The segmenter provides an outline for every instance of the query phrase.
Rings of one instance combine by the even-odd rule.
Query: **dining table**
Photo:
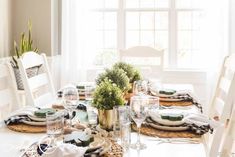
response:
[[[147,148],[142,150],[137,150],[129,148],[123,151],[123,156],[126,157],[152,157],[150,156],[157,157],[206,157],[206,152],[205,145],[202,137],[198,138],[198,142],[192,142],[184,137],[185,141],[182,142],[176,138],[173,140],[171,140],[175,138],[162,138],[140,134],[142,135],[140,137],[142,142],[146,144]],[[17,132],[9,129],[2,120],[0,127],[0,157],[21,157],[30,146],[34,143],[45,137],[47,133],[27,133]],[[193,86],[188,84],[183,85],[165,84],[164,83],[164,87],[179,90],[184,90],[189,91],[193,94]],[[137,136],[137,132],[131,132],[131,142],[136,142]]]

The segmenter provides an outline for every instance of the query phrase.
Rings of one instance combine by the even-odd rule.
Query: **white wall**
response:
[[[12,0],[12,26],[13,40],[16,40],[19,44],[19,40],[21,33],[28,30],[27,27],[28,20],[32,20],[32,33],[34,41],[34,45],[36,45],[40,51],[45,53],[48,55],[52,54],[51,53],[51,0]]]
[[[1,18],[0,25],[0,58],[8,56],[9,53],[11,48],[11,34],[11,1],[7,0],[0,0],[0,20]]]
[[[229,45],[230,53],[235,53],[235,2],[234,0],[230,0],[230,5],[229,3],[230,7],[230,11],[229,24]]]

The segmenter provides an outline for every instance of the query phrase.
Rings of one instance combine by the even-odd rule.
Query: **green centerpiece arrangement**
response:
[[[114,106],[118,106],[126,104],[128,99],[131,97],[129,95],[127,100],[127,98],[126,98],[129,93],[131,90],[133,82],[141,79],[141,76],[138,70],[133,66],[129,64],[122,62],[118,62],[110,69],[106,69],[104,73],[100,74],[96,80],[97,87],[93,95],[93,106],[97,108],[98,110],[98,117],[101,128],[108,130],[112,130],[114,121],[115,120],[113,108]]]
[[[17,60],[18,59],[25,53],[31,51],[38,52],[38,49],[33,47],[32,32],[32,24],[30,20],[28,23],[28,36],[23,32],[21,35],[19,47],[18,45],[15,40],[14,43],[14,50],[15,56],[12,56],[12,59],[11,64],[14,71],[15,77],[16,77],[17,87],[20,90],[24,90],[23,84],[19,70],[19,68]],[[32,67],[34,68],[27,69],[27,73],[28,77],[32,77],[34,76],[38,73],[39,67]]]
[[[130,64],[123,62],[119,62],[115,64],[114,64],[113,68],[116,69],[120,69],[124,70],[124,71],[129,79],[129,83],[131,83],[131,84],[135,82],[133,81],[141,80],[142,77],[141,77],[140,73],[135,67]]]
[[[115,118],[113,112],[113,107],[116,106],[120,106],[125,104],[124,98],[123,97],[123,93],[121,89],[114,83],[106,78],[106,79],[99,84],[96,89],[93,96],[93,105],[98,109],[99,123],[101,127],[102,128],[108,130],[112,130],[113,127],[113,123]]]
[[[116,68],[111,68],[113,69],[106,69],[105,72],[99,75],[97,80],[96,81],[97,85],[98,85],[104,81],[106,79],[107,79],[111,82],[117,85],[117,87],[119,87],[123,92],[128,91],[130,87],[129,83],[129,79],[124,70]]]

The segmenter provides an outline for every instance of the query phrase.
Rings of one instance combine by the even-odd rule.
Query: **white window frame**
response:
[[[126,12],[129,11],[151,11],[155,12],[160,11],[167,11],[168,13],[168,62],[165,66],[168,68],[172,69],[176,69],[178,68],[177,63],[177,49],[178,51],[177,42],[178,37],[177,35],[178,25],[177,21],[178,21],[177,17],[179,17],[177,15],[179,11],[203,11],[200,9],[195,8],[197,9],[192,8],[188,9],[177,9],[176,6],[176,0],[169,0],[169,7],[167,8],[126,8],[125,5],[125,0],[118,0],[118,8],[111,8],[97,9],[93,11],[104,12],[111,12],[116,11],[117,13],[117,51],[119,52],[126,49],[126,22],[125,24],[126,18]],[[155,42],[155,37],[154,39],[154,44]]]

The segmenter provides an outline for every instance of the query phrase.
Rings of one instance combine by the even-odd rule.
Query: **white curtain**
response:
[[[10,40],[9,42],[10,36],[10,32],[9,34],[10,28],[10,21],[9,6],[10,4],[9,0],[0,0],[0,20],[1,18],[0,27],[0,58],[3,57],[9,56],[10,52]]]
[[[62,86],[68,83],[76,83],[82,81],[86,81],[87,77],[87,71],[92,65],[93,60],[94,56],[93,51],[94,53],[93,47],[91,43],[93,33],[91,27],[93,23],[91,16],[93,15],[91,11],[92,7],[92,0],[62,0],[62,48],[61,52],[62,60],[61,86]]]

